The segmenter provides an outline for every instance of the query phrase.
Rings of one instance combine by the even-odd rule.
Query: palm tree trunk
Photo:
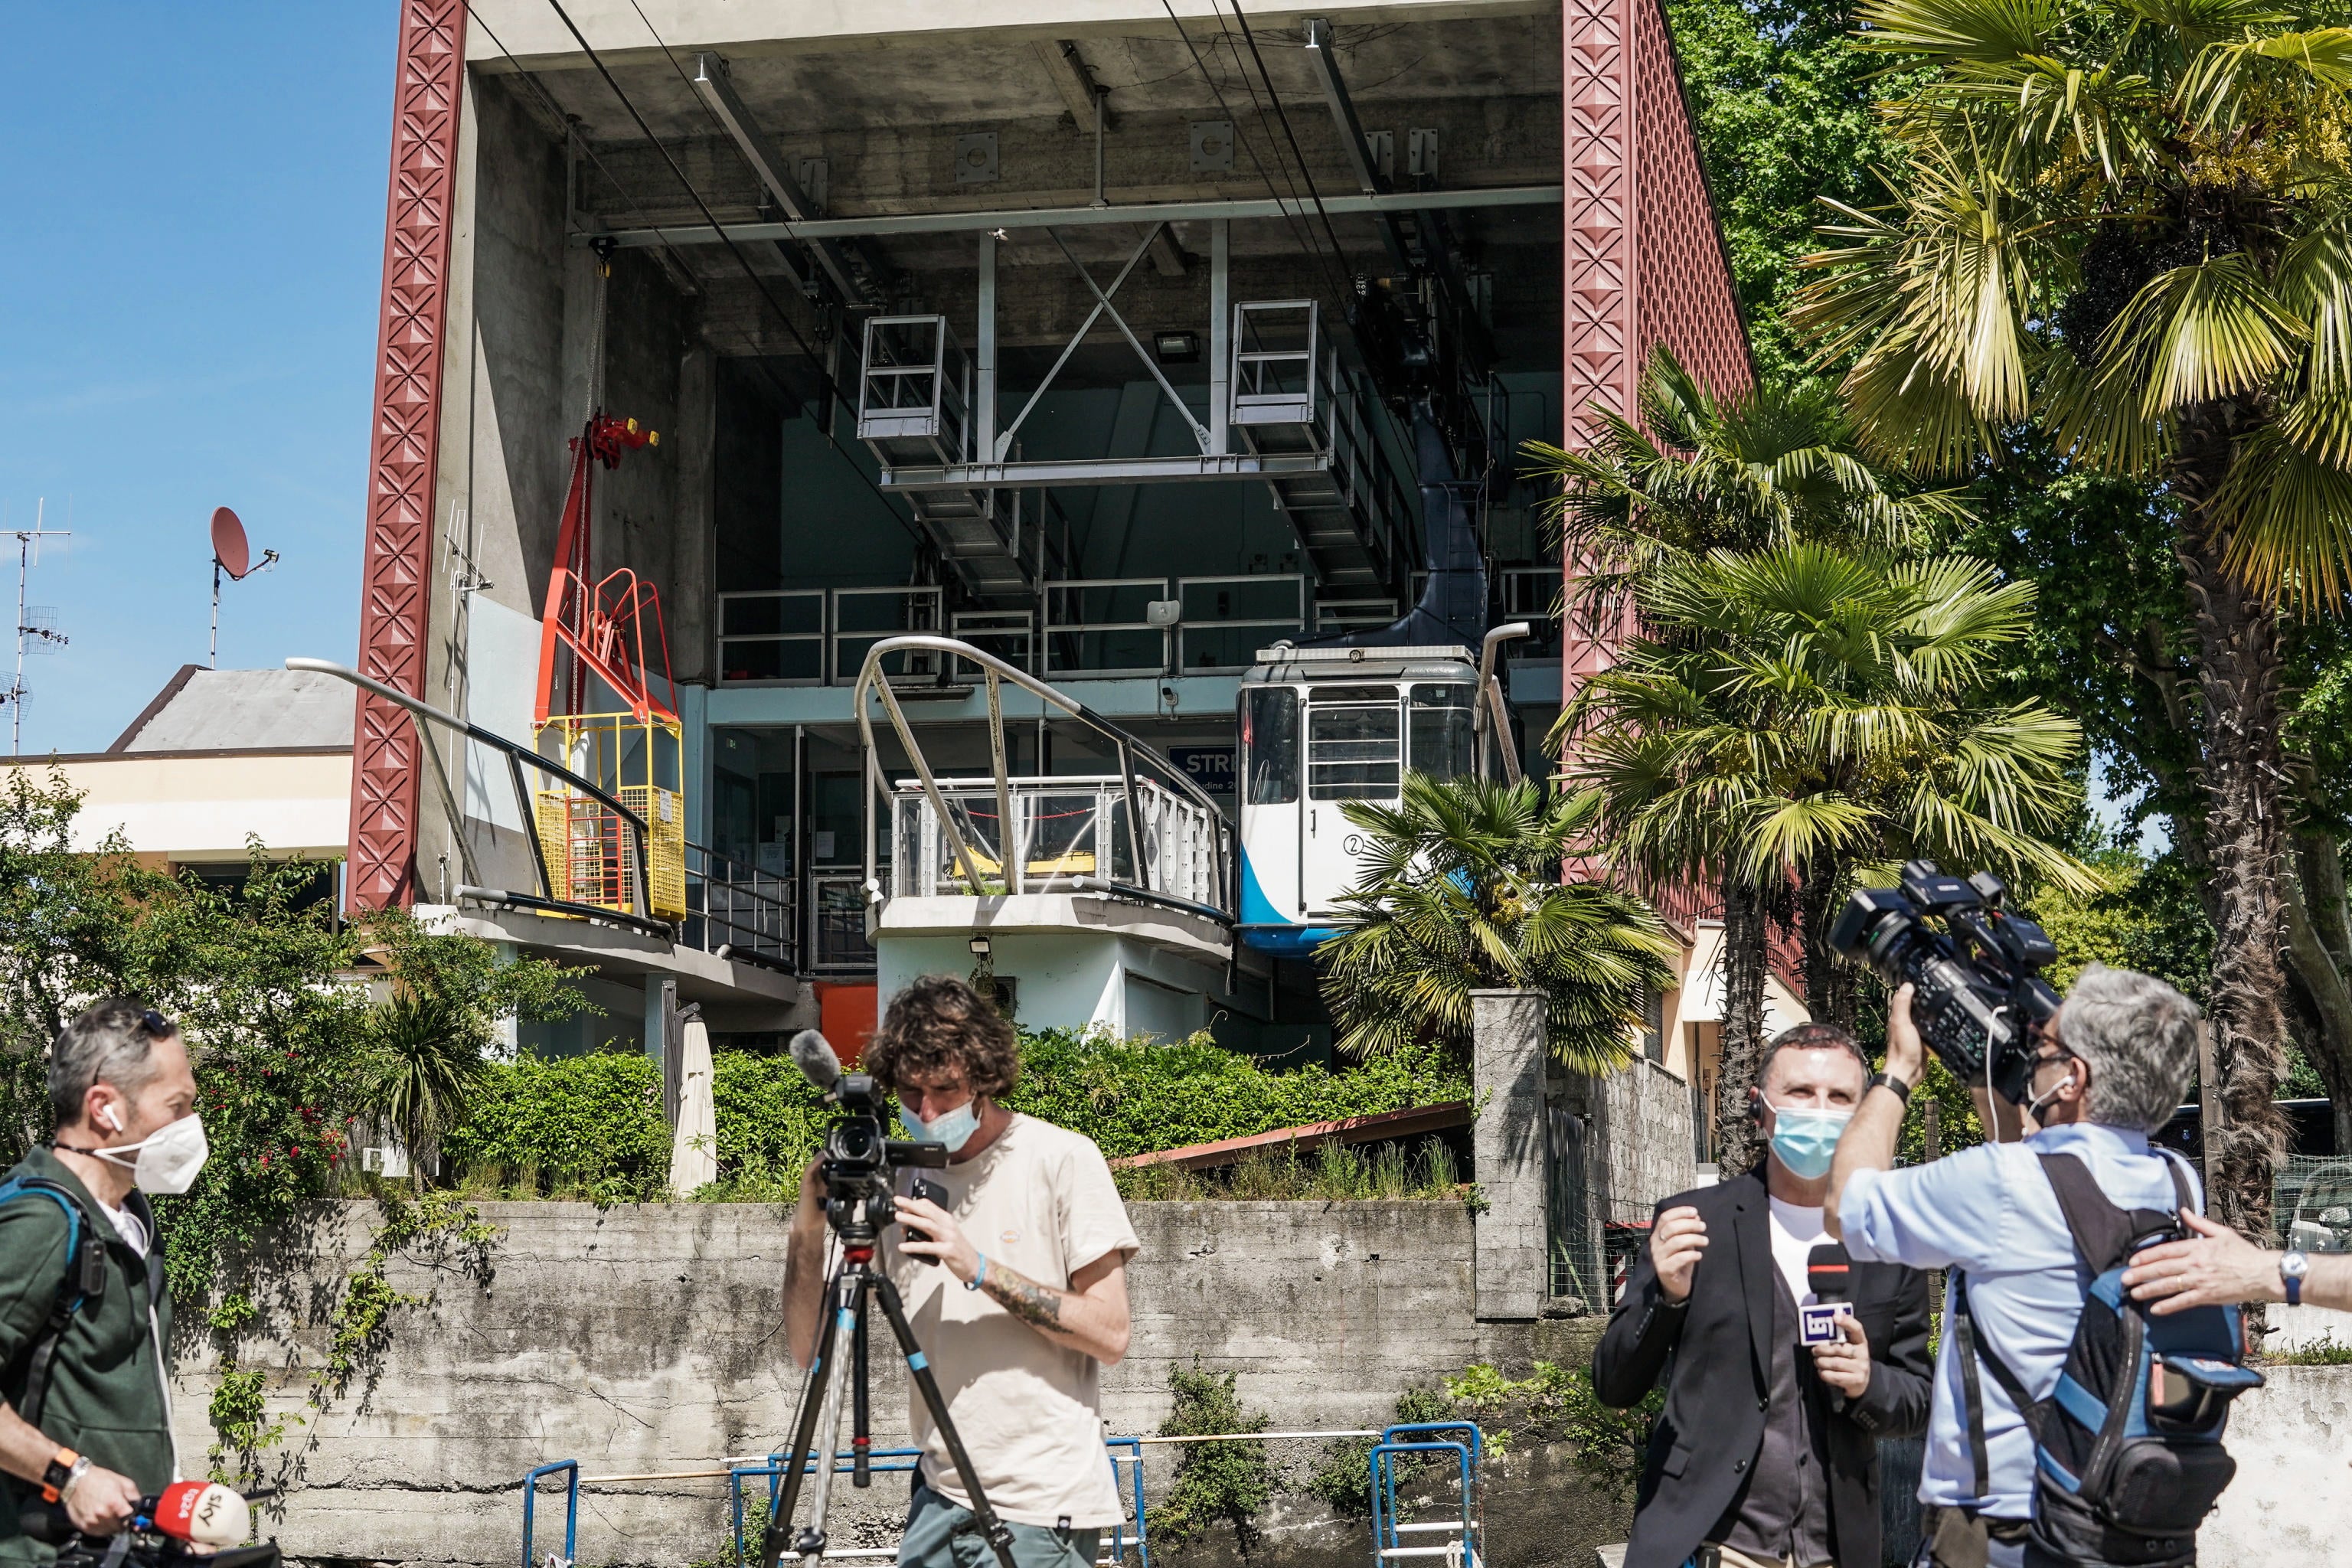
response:
[[[2352,1152],[2352,908],[2348,908],[2341,845],[2325,826],[2300,829],[2294,835],[2295,854],[2288,865],[2294,875],[2282,882],[2288,936],[2288,956],[2305,1002],[2305,1054],[2323,1081],[2333,1108],[2336,1150]]]
[[[1722,1048],[1715,1095],[1719,1173],[1726,1177],[1744,1173],[1759,1162],[1761,1155],[1748,1110],[1748,1090],[1754,1082],[1763,1038],[1763,1012],[1769,918],[1768,903],[1761,890],[1727,875],[1722,881],[1723,940],[1719,961],[1722,992],[1720,1031]]]
[[[1853,1032],[1858,1015],[1860,966],[1832,952],[1826,939],[1843,905],[1844,867],[1841,860],[1824,856],[1806,863],[1797,891],[1802,939],[1806,1005],[1813,1019]]]
[[[2285,916],[2278,881],[2284,846],[2279,713],[2280,638],[2276,609],[2223,569],[2229,536],[2205,509],[2228,465],[2237,410],[2210,405],[2185,424],[2180,488],[2186,500],[2178,547],[2198,639],[2205,724],[2202,784],[2206,798],[2203,840],[2210,866],[2205,896],[2217,940],[2207,1010],[2227,1123],[2211,1143],[2219,1156],[2207,1182],[2218,1216],[2245,1234],[2263,1236],[2269,1229],[2273,1165],[2285,1148],[2287,1125],[2272,1101],[2284,1063]]]

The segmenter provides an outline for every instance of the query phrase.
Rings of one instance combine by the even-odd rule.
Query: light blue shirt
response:
[[[1963,1270],[1979,1342],[2000,1355],[2036,1401],[2049,1396],[2063,1369],[2089,1282],[2052,1185],[2036,1156],[2062,1152],[2082,1157],[2105,1197],[2119,1206],[2171,1213],[2177,1204],[2166,1156],[2141,1132],[2091,1122],[2047,1128],[2021,1142],[1983,1144],[1924,1164],[1889,1172],[1861,1170],[1848,1179],[1838,1205],[1843,1242],[1853,1260]],[[1920,1500],[1952,1507],[1974,1500],[1974,1471],[1948,1285]],[[1991,1495],[1979,1506],[1988,1514],[2013,1520],[2032,1516],[2032,1437],[1996,1376],[1979,1367]]]

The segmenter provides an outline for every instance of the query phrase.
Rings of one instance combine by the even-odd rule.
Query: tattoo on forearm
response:
[[[992,1262],[982,1287],[983,1291],[1014,1316],[1040,1330],[1062,1331],[1061,1306],[1066,1293],[1031,1280],[1010,1268]]]

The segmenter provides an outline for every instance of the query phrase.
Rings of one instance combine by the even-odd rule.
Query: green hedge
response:
[[[1434,1051],[1380,1058],[1339,1073],[1315,1066],[1275,1073],[1201,1037],[1181,1043],[1120,1042],[1092,1032],[1050,1031],[1023,1036],[1023,1080],[1007,1100],[1011,1107],[1088,1135],[1111,1157],[1255,1133],[1300,1123],[1470,1097],[1470,1085]],[[525,1057],[491,1066],[464,1124],[446,1140],[446,1152],[475,1182],[621,1198],[659,1196],[667,1179],[671,1142],[659,1107],[660,1078],[654,1061],[637,1054],[608,1053],[553,1060]],[[714,1059],[713,1085],[721,1180],[730,1184],[786,1183],[817,1148],[831,1114],[788,1058],[722,1051]]]

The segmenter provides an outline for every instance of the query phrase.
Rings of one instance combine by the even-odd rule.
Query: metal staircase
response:
[[[856,434],[886,470],[971,461],[973,456],[972,367],[942,316],[869,317],[865,325]],[[1022,605],[1034,602],[1041,581],[1064,572],[1067,525],[1059,507],[1045,489],[955,489],[905,490],[916,521],[974,596],[984,604]]]
[[[1370,421],[1378,413],[1361,376],[1341,366],[1335,348],[1321,340],[1318,310],[1312,300],[1242,302],[1234,308],[1232,426],[1248,451],[1262,456],[1320,455],[1325,462],[1305,471],[1279,473],[1265,481],[1277,508],[1286,516],[1314,571],[1320,604],[1350,604],[1385,597],[1393,605],[1417,546],[1416,507],[1410,491],[1399,481]]]

